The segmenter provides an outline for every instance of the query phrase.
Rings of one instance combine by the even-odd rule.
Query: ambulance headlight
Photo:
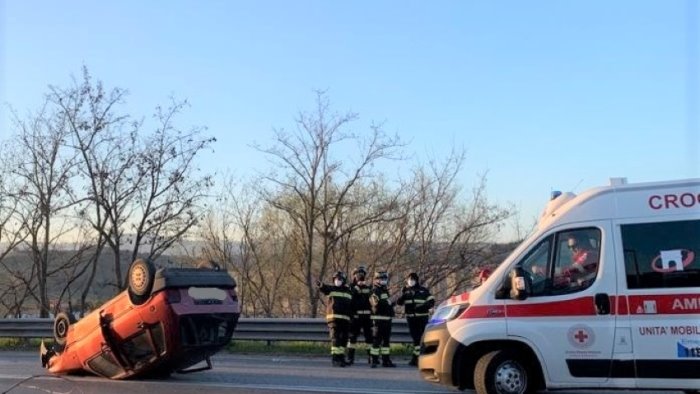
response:
[[[438,307],[431,318],[428,324],[435,325],[439,324],[452,320],[460,315],[469,307],[470,303],[465,303],[463,304],[458,304],[442,306]]]

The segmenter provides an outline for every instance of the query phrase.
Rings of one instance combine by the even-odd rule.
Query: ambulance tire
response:
[[[477,394],[529,394],[535,392],[534,381],[534,377],[530,372],[522,358],[513,352],[505,350],[497,350],[484,354],[477,362],[474,371],[474,380],[475,390]]]

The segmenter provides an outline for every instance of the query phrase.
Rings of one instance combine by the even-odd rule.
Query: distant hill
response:
[[[118,287],[115,282],[114,263],[114,255],[111,250],[105,249],[98,260],[95,277],[88,298],[92,301],[103,301],[109,299],[118,292]],[[4,263],[13,271],[25,272],[28,276],[32,263],[31,254],[27,251],[17,250],[5,257]],[[56,274],[48,282],[48,291],[50,299],[56,299],[64,287],[68,279],[67,274]],[[157,259],[153,262],[159,267],[176,266],[189,266],[188,258],[167,255]],[[74,302],[78,300],[85,287],[90,273],[89,269],[70,286],[70,293]],[[49,260],[53,262],[50,269],[54,269],[71,257],[73,253],[66,248],[53,251]],[[125,278],[131,262],[130,260],[131,252],[121,251],[121,264],[122,278]],[[7,275],[2,272],[0,282],[7,279]],[[87,260],[80,263],[87,264]]]

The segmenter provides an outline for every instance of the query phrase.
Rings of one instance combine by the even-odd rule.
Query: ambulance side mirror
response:
[[[526,299],[529,295],[531,290],[529,277],[522,267],[516,266],[511,271],[509,276],[511,283],[510,294],[510,298],[516,300],[522,300]]]

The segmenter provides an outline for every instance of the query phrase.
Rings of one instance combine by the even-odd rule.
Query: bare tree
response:
[[[114,286],[117,292],[124,287],[122,251],[128,248],[131,262],[141,255],[155,259],[182,238],[199,219],[198,204],[205,196],[211,184],[211,175],[198,175],[194,159],[215,140],[201,137],[200,127],[181,132],[174,124],[174,118],[184,110],[187,102],[174,102],[167,108],[157,107],[154,117],[156,125],[154,132],[143,133],[144,122],[131,120],[130,116],[118,113],[119,106],[124,102],[126,91],[117,87],[106,92],[100,81],[94,82],[84,67],[82,80],[65,89],[51,87],[50,99],[62,110],[70,136],[71,147],[79,154],[79,170],[85,190],[84,197],[90,204],[80,208],[78,217],[88,222],[94,231],[94,241],[89,263],[90,271],[81,295],[81,304],[84,305],[97,270],[97,263],[105,246],[111,250],[113,256]]]
[[[152,259],[158,257],[181,239],[202,218],[203,210],[199,204],[204,202],[213,183],[213,177],[208,174],[200,175],[195,160],[202,151],[210,147],[215,138],[201,136],[203,129],[198,128],[182,131],[175,126],[174,119],[187,105],[186,101],[174,102],[167,108],[158,107],[154,116],[158,125],[154,132],[139,140],[140,149],[135,164],[139,181],[135,193],[134,206],[136,217],[131,223],[132,237],[131,260],[135,260],[140,253]]]
[[[83,236],[93,239],[87,243],[91,245],[88,262],[83,268],[89,271],[80,296],[80,310],[85,311],[88,296],[98,269],[97,264],[106,244],[112,250],[114,257],[115,286],[118,290],[122,282],[121,275],[120,255],[124,233],[124,225],[134,211],[130,204],[140,180],[135,164],[136,156],[136,137],[140,122],[130,122],[128,116],[117,114],[117,107],[123,103],[126,91],[117,87],[107,92],[100,81],[93,82],[87,68],[83,67],[83,74],[80,82],[74,80],[73,85],[67,88],[51,87],[49,97],[52,103],[58,107],[66,119],[66,126],[70,136],[70,144],[79,156],[78,173],[82,181],[83,193],[76,197],[90,202],[78,208],[78,219],[86,221],[93,231],[84,231]]]
[[[364,138],[346,131],[350,124],[359,118],[354,112],[341,115],[330,112],[329,102],[324,92],[316,92],[316,109],[310,113],[301,112],[296,122],[296,131],[292,133],[276,129],[273,145],[267,148],[255,147],[267,155],[282,174],[273,173],[263,178],[270,184],[261,190],[263,199],[277,209],[285,213],[298,235],[299,269],[292,272],[305,285],[311,309],[312,316],[316,316],[319,298],[318,291],[314,285],[315,279],[324,277],[330,268],[332,251],[343,234],[338,222],[341,212],[352,205],[349,200],[354,189],[374,176],[373,167],[380,160],[397,158],[402,145],[397,137],[387,137],[380,126],[372,126],[369,137]],[[338,154],[339,147],[354,144],[358,157],[343,160]],[[366,218],[342,230],[350,231],[382,216],[383,212],[377,212],[373,218]]]
[[[50,264],[64,264],[58,259],[51,259],[51,253],[55,251],[56,245],[74,229],[67,211],[76,204],[73,186],[71,182],[76,170],[76,153],[66,147],[66,117],[51,106],[47,99],[41,110],[24,121],[15,114],[14,121],[18,132],[11,144],[13,150],[9,151],[11,164],[8,168],[9,177],[16,180],[18,188],[8,195],[17,202],[16,217],[26,232],[24,244],[30,252],[33,267],[31,274],[36,276],[22,277],[33,298],[37,301],[41,317],[47,317],[50,307],[47,283],[52,272]],[[38,286],[35,292],[31,283],[35,281]]]
[[[8,186],[9,181],[5,178],[0,178],[0,262],[18,246],[23,242],[26,235],[22,228],[22,224],[16,220],[16,216],[19,200],[12,198],[12,193],[10,190],[13,186]],[[5,166],[7,158],[3,150],[0,150],[0,171],[4,172],[9,170]]]
[[[24,251],[29,253],[31,264],[26,267],[3,265],[9,279],[8,290],[25,292],[38,303],[41,316],[48,315],[52,303],[57,309],[66,298],[70,307],[79,292],[81,311],[85,310],[103,250],[107,247],[114,253],[114,289],[125,287],[121,260],[123,249],[128,248],[132,261],[138,255],[156,259],[193,227],[201,215],[199,206],[211,185],[211,176],[198,173],[195,158],[215,140],[201,137],[202,129],[178,130],[172,121],[186,107],[186,102],[174,102],[169,108],[156,108],[154,132],[142,132],[144,122],[131,120],[130,116],[118,112],[127,92],[118,88],[106,91],[100,81],[94,82],[84,67],[82,78],[66,88],[51,86],[41,109],[23,119],[14,114],[15,134],[2,153],[7,164],[4,179],[10,179],[14,186],[2,188],[5,200],[0,202],[0,224],[11,206],[10,216],[21,230],[17,236]],[[8,240],[8,227],[4,223],[0,240]]]
[[[23,281],[15,277],[17,269],[16,264],[10,263],[8,257],[24,240],[27,234],[22,228],[22,224],[16,220],[18,200],[11,198],[10,191],[14,186],[4,176],[0,181],[0,266],[2,274],[0,274],[0,305],[4,307],[3,316],[21,317],[23,304],[27,299],[29,292]],[[8,171],[5,167],[8,158],[4,150],[0,149],[0,172]]]
[[[217,199],[216,209],[211,209],[202,226],[203,232],[202,237],[206,244],[204,251],[206,258],[227,263],[226,267],[234,271],[239,279],[239,299],[246,315],[253,316],[260,314],[267,317],[272,317],[281,312],[281,298],[284,287],[283,280],[288,277],[293,259],[290,255],[290,241],[284,228],[284,218],[280,218],[280,211],[266,209],[263,201],[257,199],[252,185],[240,186],[230,178],[224,183],[222,195]]]
[[[486,194],[486,175],[481,176],[479,183],[473,188],[470,198],[465,200],[461,195],[460,185],[456,181],[457,177],[462,169],[465,157],[464,152],[455,150],[443,162],[433,161],[428,167],[420,166],[413,172],[408,199],[402,206],[406,209],[406,220],[396,223],[399,227],[396,232],[401,243],[395,250],[400,251],[395,270],[404,274],[413,271],[417,272],[428,286],[440,285],[445,294],[450,294],[472,281],[471,272],[492,257],[493,251],[492,245],[495,235],[512,213],[512,208],[498,205],[490,202]]]

